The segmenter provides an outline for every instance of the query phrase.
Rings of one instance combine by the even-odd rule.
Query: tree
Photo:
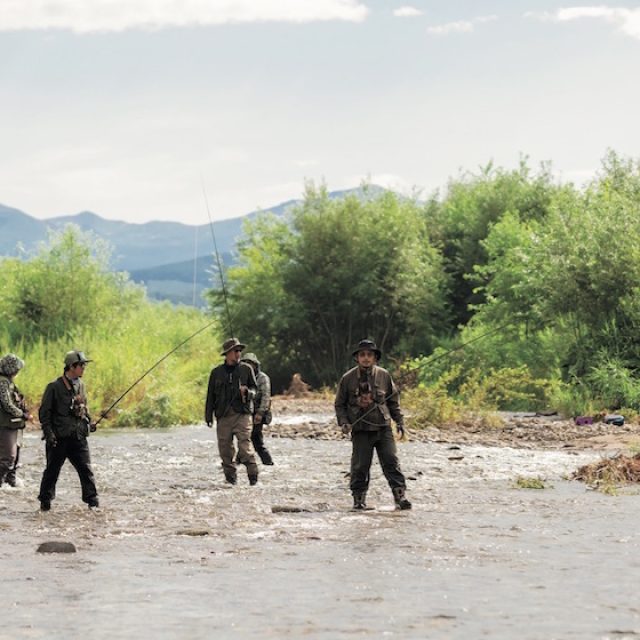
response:
[[[303,203],[291,213],[291,224],[265,216],[246,228],[246,240],[240,245],[240,264],[229,271],[229,298],[233,312],[234,331],[258,351],[278,385],[285,384],[293,372],[299,372],[314,385],[333,384],[349,363],[352,346],[365,336],[373,338],[386,353],[395,354],[428,348],[434,335],[443,327],[445,282],[438,253],[429,242],[426,220],[420,207],[414,201],[402,200],[390,192],[362,199],[353,197],[332,201],[324,188],[317,189],[308,185]],[[211,301],[220,308],[219,296],[212,295]]]
[[[41,247],[38,254],[29,261],[10,259],[3,260],[3,269],[7,274],[7,292],[0,303],[0,316],[4,321],[9,341],[13,343],[20,341],[32,342],[41,338],[54,339],[67,335],[80,328],[95,327],[100,322],[111,320],[116,323],[123,310],[143,298],[143,292],[127,279],[126,274],[110,272],[109,267],[109,251],[106,245],[92,236],[83,233],[75,226],[69,225],[63,231],[50,234],[49,242]]]

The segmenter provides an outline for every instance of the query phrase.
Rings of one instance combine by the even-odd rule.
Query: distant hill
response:
[[[212,286],[211,277],[214,262],[212,237],[209,224],[197,225],[158,221],[139,224],[108,220],[88,211],[44,220],[39,220],[22,211],[0,204],[0,256],[18,256],[20,247],[28,253],[34,251],[39,243],[47,239],[49,229],[58,230],[71,223],[108,241],[113,248],[113,269],[128,271],[134,281],[144,283],[151,297],[192,305],[195,297],[197,307],[204,304],[201,298],[202,291]],[[242,223],[262,213],[268,212],[281,217],[301,200],[291,200],[262,211],[254,211],[243,216],[214,222],[216,240],[221,259],[227,265],[233,262],[236,244],[242,233]],[[359,189],[330,192],[330,197],[336,199],[352,194],[365,197]],[[368,188],[366,198],[378,195],[384,189],[375,186]]]

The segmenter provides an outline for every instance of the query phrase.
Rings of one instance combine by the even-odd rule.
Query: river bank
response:
[[[504,446],[529,449],[591,449],[605,452],[622,451],[626,452],[640,449],[640,424],[627,424],[619,427],[598,422],[590,425],[576,425],[573,420],[556,415],[547,416],[531,413],[500,412],[492,422],[498,426],[486,427],[481,419],[439,426],[427,425],[407,430],[407,439],[412,442],[429,442],[453,444],[475,444],[485,446]],[[334,440],[348,439],[336,426],[332,398],[317,396],[294,398],[287,396],[275,396],[273,401],[274,427],[266,434],[276,437]]]

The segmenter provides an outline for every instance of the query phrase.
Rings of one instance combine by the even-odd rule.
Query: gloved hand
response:
[[[351,431],[351,424],[347,423],[341,425],[341,430],[343,434],[348,435]]]
[[[405,431],[404,424],[402,423],[397,423],[396,425],[396,429],[398,433],[400,439],[403,439],[405,436]]]
[[[258,425],[262,423],[263,415],[258,413],[254,415],[253,422],[254,424]]]
[[[57,440],[56,436],[52,433],[46,436],[46,442],[47,446],[52,447],[52,448],[57,446]]]
[[[91,433],[96,432],[97,428],[96,423],[94,422],[90,422],[89,425],[89,430]]]
[[[208,422],[206,423],[209,428],[213,428],[213,422]]]

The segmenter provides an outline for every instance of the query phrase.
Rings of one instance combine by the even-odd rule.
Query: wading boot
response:
[[[225,478],[226,482],[232,485],[236,485],[237,483],[237,479],[235,475],[225,473]]]
[[[352,511],[372,510],[374,508],[366,506],[366,492],[353,492],[353,504]]]
[[[411,502],[405,497],[405,487],[397,487],[392,490],[396,507],[396,509],[401,510],[408,510],[412,508]]]
[[[251,474],[249,475],[248,476],[249,484],[252,486],[258,483],[258,475]]]
[[[274,465],[274,463],[271,456],[269,452],[265,450],[265,451],[259,453],[260,458],[263,465],[270,466]]]

